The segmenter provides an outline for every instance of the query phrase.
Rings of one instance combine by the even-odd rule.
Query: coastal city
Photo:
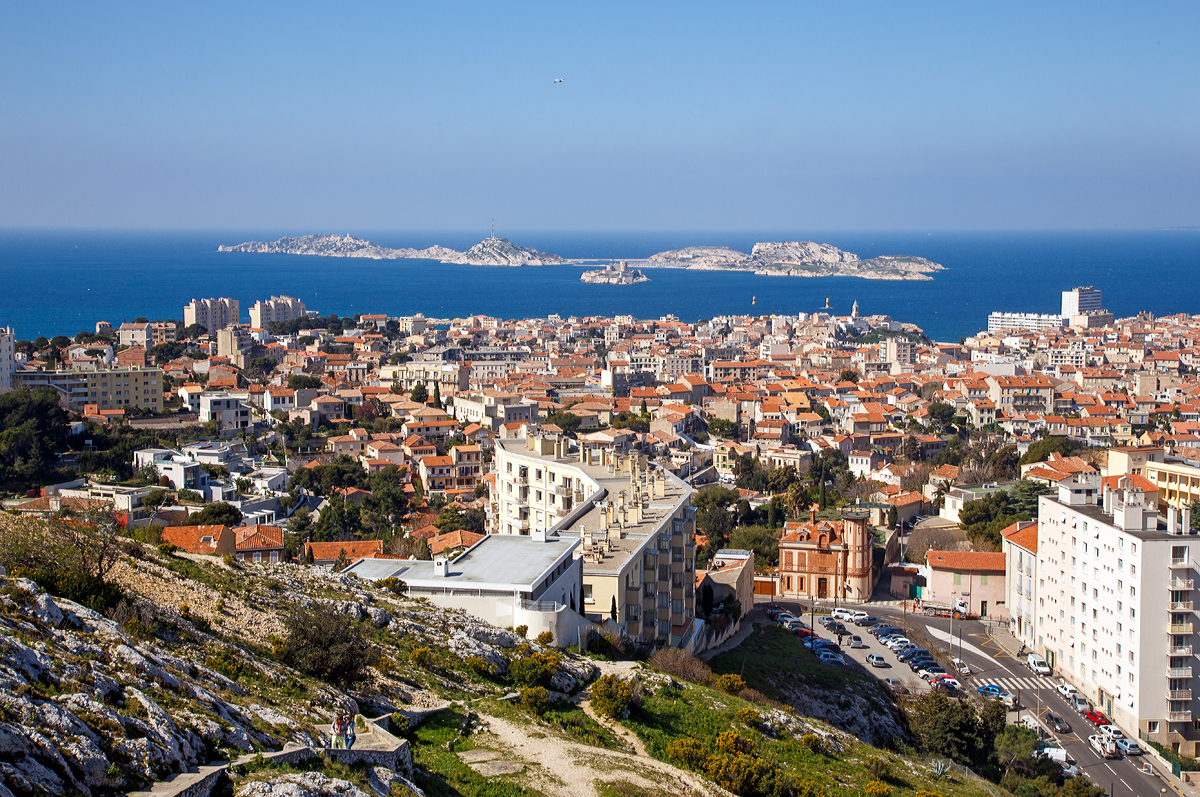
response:
[[[1104,767],[1138,794],[1164,776],[1145,760],[1188,760],[1197,754],[1192,683],[1192,575],[1200,554],[1200,316],[1114,318],[1093,286],[1062,291],[1061,314],[992,313],[983,332],[951,342],[932,342],[917,326],[860,308],[705,319],[552,316],[534,319],[320,314],[292,296],[272,296],[243,310],[235,298],[193,299],[176,319],[102,322],[70,339],[0,334],[0,414],[9,534],[31,521],[102,514],[133,539],[151,542],[166,558],[185,556],[240,567],[291,563],[382,585],[404,584],[406,594],[557,647],[671,651],[697,661],[727,651],[754,653],[746,634],[763,622],[776,626],[822,669],[860,668],[889,695],[959,695],[998,704],[1000,720],[1043,736],[1075,726],[1038,751],[1069,779],[1083,766]],[[820,707],[818,717],[877,745],[897,718],[854,703]],[[232,596],[208,602],[176,584],[172,598],[186,618],[223,616]],[[463,658],[487,662],[497,651],[476,636]]]

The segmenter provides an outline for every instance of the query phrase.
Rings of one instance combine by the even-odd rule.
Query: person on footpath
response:
[[[331,734],[332,738],[331,747],[334,749],[343,749],[346,747],[345,728],[343,722],[343,715],[336,715],[331,723]]]
[[[351,749],[356,739],[355,718],[348,713],[345,717],[345,746],[347,750]]]

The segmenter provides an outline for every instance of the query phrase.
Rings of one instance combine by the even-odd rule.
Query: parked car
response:
[[[912,672],[916,673],[927,667],[936,665],[936,661],[928,657],[920,657],[915,659],[911,659],[906,662]]]
[[[842,607],[837,607],[831,613],[831,617],[837,620],[849,620],[853,615],[855,611]]]
[[[930,680],[931,686],[942,687],[949,689],[962,690],[962,684],[955,678],[945,673],[935,674]]]
[[[1067,762],[1062,762],[1060,765],[1062,769],[1062,774],[1065,779],[1069,779],[1074,778],[1080,775],[1080,770],[1075,764]]]
[[[1090,735],[1088,739],[1089,744],[1098,754],[1107,759],[1119,759],[1121,755],[1115,744],[1099,735]]]
[[[1106,715],[1098,711],[1093,710],[1085,713],[1084,715],[1087,720],[1099,728],[1101,726],[1110,724],[1110,722]]]
[[[809,629],[805,628],[797,628],[792,632],[799,638],[803,639],[816,636],[815,632]]]
[[[951,662],[955,670],[962,675],[970,675],[971,671],[966,662],[958,658],[953,658]]]
[[[1126,738],[1124,734],[1117,726],[1110,724],[1102,725],[1097,728],[1103,736],[1113,741]]]
[[[993,684],[987,684],[977,688],[977,692],[986,698],[991,699],[998,699],[1007,707],[1011,709],[1016,706],[1016,699],[1014,695]]]
[[[867,646],[862,640],[860,636],[855,635],[850,637],[849,642],[849,648],[866,648]]]
[[[1135,756],[1142,755],[1143,751],[1134,740],[1126,737],[1116,739],[1114,743],[1120,752],[1128,756]]]
[[[1071,727],[1063,718],[1048,712],[1045,716],[1046,723],[1055,733],[1071,733]]]
[[[879,622],[878,618],[871,616],[864,616],[866,617],[857,618],[853,621],[855,625],[862,627],[871,627]]]
[[[923,667],[917,670],[918,676],[927,681],[934,676],[947,674],[944,668],[939,665],[941,664],[934,663]]]
[[[1072,697],[1068,699],[1068,703],[1080,714],[1086,714],[1091,708],[1090,702],[1080,694],[1076,693]]]
[[[883,682],[894,694],[907,694],[907,689],[903,685],[899,679],[893,678],[886,678]]]
[[[900,629],[894,626],[882,625],[884,626],[877,625],[871,628],[870,633],[878,639],[882,639],[885,637],[902,633]]]
[[[1044,676],[1048,676],[1053,673],[1047,662],[1043,657],[1037,654],[1032,653],[1027,656],[1026,662],[1028,667],[1036,674]]]
[[[886,644],[889,649],[895,652],[905,646],[912,644],[906,637],[901,636],[899,637],[895,637],[889,640]]]
[[[797,619],[793,619],[786,622],[785,625],[789,630],[803,629],[807,629],[809,628],[808,624],[801,620]]]
[[[907,661],[921,654],[930,654],[926,648],[914,647],[906,650],[902,653],[898,654],[897,658],[901,661]]]
[[[824,663],[839,666],[845,666],[845,660],[841,655],[833,653],[823,653],[820,656],[820,660]]]
[[[1020,718],[1020,726],[1033,730],[1039,738],[1045,735],[1044,729],[1034,716],[1027,714]]]
[[[829,616],[822,616],[818,621],[823,627],[828,628],[832,625],[838,622],[836,618]]]
[[[835,634],[844,635],[847,633],[845,626],[840,622],[834,622],[827,627],[830,632]]]
[[[1054,689],[1063,697],[1070,700],[1073,695],[1078,694],[1075,688],[1069,684],[1065,683],[1060,683]]]
[[[889,665],[882,655],[878,654],[871,654],[866,657],[867,663],[874,667],[879,668],[888,667]]]

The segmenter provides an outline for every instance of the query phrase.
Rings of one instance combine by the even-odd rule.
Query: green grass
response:
[[[678,792],[660,788],[648,788],[636,785],[628,781],[620,780],[611,782],[597,781],[595,787],[600,797],[674,797]]]
[[[446,710],[429,717],[415,732],[410,739],[414,765],[424,771],[415,775],[415,783],[430,797],[533,797],[542,793],[519,785],[502,777],[489,779],[476,772],[458,758],[456,752],[474,748],[470,739],[459,739],[459,729],[464,717],[460,711]],[[448,743],[457,739],[453,752],[447,749]]]

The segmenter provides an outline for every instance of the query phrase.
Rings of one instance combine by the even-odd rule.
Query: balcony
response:
[[[529,482],[527,474],[518,474],[513,477],[513,483],[520,485],[527,485]]]
[[[1187,646],[1170,647],[1166,650],[1169,657],[1184,656],[1188,656],[1192,655],[1192,646],[1186,645]]]
[[[1167,586],[1171,591],[1182,590],[1189,590],[1193,589],[1194,581],[1191,579],[1186,579],[1174,578],[1168,582]]]
[[[1166,712],[1166,718],[1168,722],[1190,722],[1192,718],[1192,711],[1180,711],[1178,712]]]
[[[559,496],[567,496],[570,492],[567,487],[560,483],[561,484],[556,484],[553,488],[554,495]]]
[[[1184,667],[1168,668],[1166,674],[1168,678],[1188,678],[1192,677],[1192,668],[1190,667]]]
[[[1168,605],[1170,611],[1190,611],[1193,607],[1193,602],[1189,600],[1190,601],[1184,601],[1170,602]]]
[[[1184,623],[1180,624],[1169,624],[1167,629],[1169,634],[1189,634],[1193,633],[1193,627],[1192,623]]]
[[[1167,700],[1176,701],[1190,701],[1192,698],[1192,690],[1188,689],[1184,690],[1167,690],[1166,695]]]
[[[1191,566],[1191,562],[1189,558],[1185,557],[1183,558],[1174,558],[1170,560],[1169,567],[1173,569],[1189,569]]]

